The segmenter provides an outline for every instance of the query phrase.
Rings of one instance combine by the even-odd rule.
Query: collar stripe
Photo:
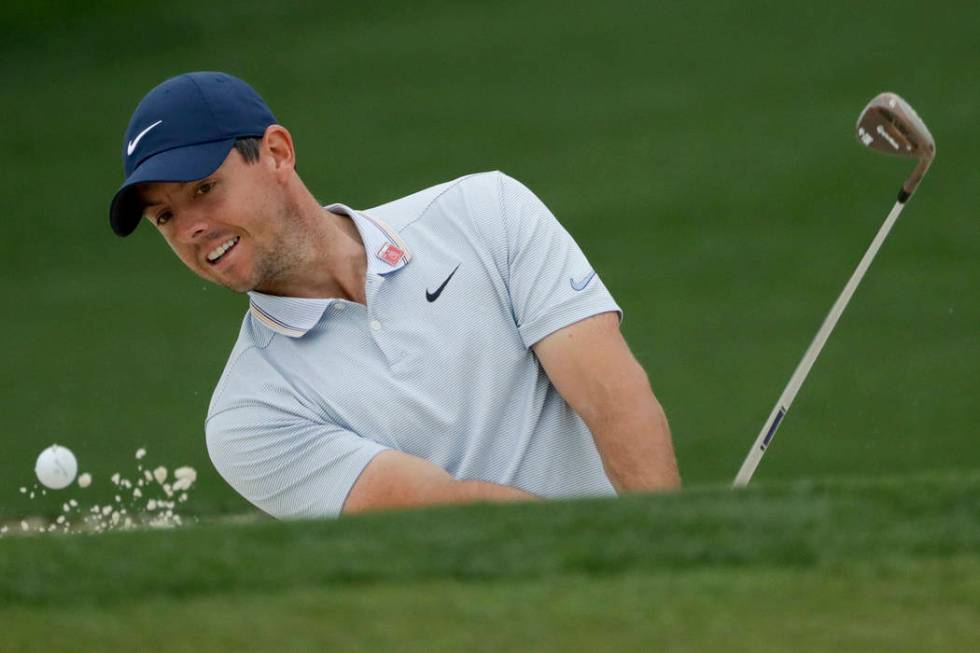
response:
[[[282,322],[260,308],[260,307],[250,300],[250,310],[252,314],[264,324],[270,328],[285,335],[292,337],[301,337],[307,331],[290,326]]]

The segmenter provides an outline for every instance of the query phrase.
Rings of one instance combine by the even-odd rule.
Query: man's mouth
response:
[[[213,265],[222,259],[229,251],[233,249],[240,239],[240,236],[236,236],[219,245],[209,252],[206,257],[209,263]]]

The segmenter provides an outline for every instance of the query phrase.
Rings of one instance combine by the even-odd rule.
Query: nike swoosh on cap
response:
[[[581,291],[585,289],[589,284],[596,273],[592,271],[584,277],[580,282],[576,282],[574,278],[570,278],[570,283],[572,288],[576,291]]]
[[[147,127],[142,131],[132,140],[127,144],[127,155],[131,156],[134,152],[140,140],[151,130],[163,122],[162,120],[159,120]]]

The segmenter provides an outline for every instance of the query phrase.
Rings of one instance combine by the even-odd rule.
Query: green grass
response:
[[[630,496],[619,499],[480,506],[391,513],[336,520],[282,523],[271,521],[244,525],[205,523],[193,528],[89,536],[7,537],[0,560],[0,601],[42,605],[72,603],[80,595],[95,603],[118,603],[152,595],[189,596],[199,594],[276,591],[313,585],[410,582],[434,578],[478,580],[517,579],[550,575],[627,573],[674,568],[766,566],[823,567],[850,562],[979,554],[980,546],[980,474],[967,476],[917,477],[863,482],[803,482],[733,492],[726,488],[703,488],[672,496]]]
[[[976,626],[980,602],[980,563],[971,560],[915,561],[895,568],[844,567],[827,572],[792,569],[712,569],[687,572],[647,572],[598,578],[581,576],[472,583],[451,580],[422,582],[409,585],[330,586],[265,594],[153,599],[117,608],[74,606],[40,611],[20,609],[0,610],[7,626],[6,651],[75,650],[121,651],[163,649],[170,651],[230,650],[461,651],[537,650],[544,651],[614,650],[619,651],[870,651],[974,651],[980,642]]]
[[[167,640],[182,651],[205,646],[234,647],[250,641],[265,648],[288,633],[288,650],[300,650],[314,642],[346,649],[401,648],[405,650],[510,649],[531,641],[533,650],[565,650],[575,642],[637,650],[655,644],[683,650],[712,650],[728,642],[736,650],[917,649],[967,650],[979,640],[980,583],[980,475],[964,477],[918,477],[861,483],[842,481],[775,485],[734,493],[725,488],[702,489],[675,496],[633,496],[622,499],[436,509],[316,522],[199,525],[183,529],[90,536],[17,537],[0,540],[0,619],[5,625],[5,650],[27,650],[38,640],[67,651],[99,642],[104,651],[156,646]]]
[[[213,472],[203,445],[203,415],[245,310],[242,298],[193,278],[148,228],[120,241],[106,227],[107,204],[120,180],[119,149],[124,125],[141,94],[169,75],[191,69],[218,68],[245,76],[263,93],[297,140],[302,178],[321,199],[366,207],[467,172],[500,168],[523,180],[546,201],[577,238],[626,312],[624,330],[671,418],[682,471],[691,484],[729,480],[803,351],[888,209],[909,164],[861,150],[851,132],[859,109],[880,89],[904,93],[929,123],[939,145],[936,162],[822,354],[759,474],[766,479],[978,469],[978,325],[976,195],[980,141],[974,126],[980,87],[960,81],[980,52],[974,32],[980,16],[975,2],[949,3],[940,11],[915,2],[829,3],[595,3],[389,2],[355,7],[329,3],[105,3],[74,12],[50,3],[13,3],[0,10],[2,101],[7,126],[0,138],[8,163],[0,183],[0,202],[7,216],[0,246],[0,286],[9,307],[4,364],[0,366],[6,446],[0,459],[0,519],[58,511],[60,499],[26,501],[15,489],[30,482],[34,456],[54,440],[72,447],[96,481],[86,496],[101,502],[112,496],[107,476],[130,468],[132,451],[143,445],[164,465],[192,464],[202,472],[190,510],[204,515],[250,509]],[[121,37],[140,25],[139,42]]]
[[[176,531],[0,539],[0,650],[272,649],[475,650],[978,650],[980,359],[976,209],[979,85],[969,82],[980,53],[977,2],[672,2],[613,1],[604,3],[451,1],[352,3],[221,1],[55,3],[18,0],[0,8],[0,106],[4,107],[0,287],[4,300],[0,522],[58,513],[67,497],[89,505],[112,500],[111,472],[132,473],[136,448],[148,448],[147,464],[197,467],[199,482],[183,511],[201,524]],[[234,525],[216,518],[253,511],[212,470],[203,444],[202,417],[243,315],[244,299],[195,279],[148,228],[121,242],[106,226],[107,203],[121,179],[119,145],[132,108],[144,92],[170,74],[216,68],[247,78],[296,138],[301,175],[319,199],[368,207],[467,172],[501,168],[534,188],[572,232],[627,314],[623,328],[669,414],[687,491],[680,497],[439,510],[330,522]],[[876,231],[911,165],[861,150],[850,131],[863,103],[886,88],[904,94],[927,121],[939,145],[936,162],[871,269],[781,428],[748,494],[724,489],[821,320]],[[96,481],[91,488],[27,498],[34,457],[52,441],[70,446]]]

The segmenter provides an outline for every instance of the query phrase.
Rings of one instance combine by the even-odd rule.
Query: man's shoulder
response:
[[[430,187],[408,195],[365,210],[364,212],[400,230],[422,217],[432,207],[443,202],[479,194],[490,200],[495,198],[501,179],[508,178],[504,173],[495,170],[468,174]]]
[[[254,381],[261,382],[267,363],[267,349],[276,335],[271,329],[263,328],[256,321],[249,310],[245,315],[237,338],[213,393],[209,409],[209,416],[213,414],[223,402],[243,389],[242,386]]]

